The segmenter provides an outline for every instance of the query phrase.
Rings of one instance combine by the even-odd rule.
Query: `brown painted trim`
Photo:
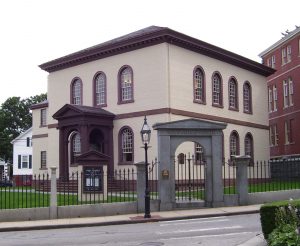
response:
[[[47,100],[46,102],[39,103],[37,104],[31,105],[30,109],[32,110],[45,108],[48,107],[49,104]]]
[[[75,82],[78,81],[80,84],[80,104],[78,105],[83,105],[83,83],[81,78],[80,77],[77,77],[73,78],[70,84],[70,104],[74,104],[73,100],[74,96],[73,94],[73,90]]]
[[[101,71],[99,71],[94,75],[93,82],[93,103],[94,107],[100,107],[98,108],[105,107],[107,106],[107,78],[105,73]],[[104,95],[105,99],[105,100],[104,104],[97,105],[96,100],[97,102],[96,95],[96,79],[102,74],[104,77],[104,83],[105,97]]]
[[[118,75],[118,100],[117,104],[119,105],[122,104],[133,103],[134,101],[134,79],[133,70],[131,66],[127,65],[123,65],[119,70]],[[123,71],[128,68],[130,70],[131,74],[131,96],[132,96],[130,100],[123,100],[122,97],[122,83],[121,76]]]
[[[55,128],[59,127],[58,126],[58,123],[54,123],[52,124],[48,124],[48,129]]]
[[[269,126],[267,125],[258,124],[245,121],[237,120],[223,117],[204,114],[181,110],[169,108],[162,108],[158,109],[142,111],[127,113],[116,115],[115,120],[122,119],[138,117],[141,117],[147,115],[165,114],[172,114],[176,115],[202,119],[207,120],[222,122],[226,123],[239,125],[244,126],[257,128],[267,130],[269,130]]]
[[[172,114],[189,117],[202,119],[215,121],[222,122],[226,123],[239,125],[244,126],[257,128],[262,129],[269,130],[269,126],[267,125],[258,124],[245,121],[242,121],[228,118],[217,116],[210,115],[192,112],[182,110],[174,109],[170,109]]]
[[[131,118],[138,117],[142,117],[146,115],[149,116],[149,115],[166,114],[172,114],[189,117],[202,119],[215,121],[245,126],[257,128],[262,129],[269,130],[269,126],[267,125],[258,124],[245,121],[242,121],[223,117],[204,114],[181,110],[169,108],[162,108],[158,109],[148,110],[135,112],[120,114],[116,115],[115,120]],[[57,123],[53,123],[55,124],[50,124],[48,125],[48,129],[55,128],[59,127]]]
[[[48,72],[51,72],[60,70],[93,61],[143,48],[162,43],[169,43],[195,52],[214,58],[245,69],[267,77],[275,72],[275,70],[264,65],[218,47],[167,28],[158,27],[154,28],[149,27],[131,34],[126,34],[127,38],[121,37],[71,54],[42,64],[38,67]]]
[[[251,85],[249,81],[245,81],[243,85],[243,112],[247,114],[253,114],[252,96],[252,89]],[[250,107],[248,111],[245,111],[244,104],[245,104],[244,91],[244,90],[247,85],[249,88],[249,106],[250,104],[249,108]]]
[[[193,71],[193,98],[194,98],[193,102],[196,103],[202,104],[206,104],[206,78],[204,70],[200,65],[199,65],[195,66],[195,67]],[[196,75],[195,77],[197,70],[201,70],[200,71],[202,74],[202,80],[203,78],[202,85],[202,91],[201,91],[203,98],[203,100],[196,99],[195,96],[195,83]]]
[[[217,107],[223,108],[223,79],[221,73],[219,71],[215,71],[212,75],[211,80],[211,90],[212,96],[211,94],[212,102],[212,106]],[[220,99],[218,104],[214,103],[213,100],[213,92],[214,82],[214,78],[215,76],[219,77],[220,81]]]
[[[238,88],[238,84],[237,79],[233,76],[231,76],[228,81],[228,109],[234,111],[239,111],[239,99]],[[235,85],[235,107],[231,107],[230,104],[230,84],[232,80]]]
[[[48,137],[48,134],[36,134],[38,135],[34,135],[33,134],[32,139],[42,138],[44,138]]]

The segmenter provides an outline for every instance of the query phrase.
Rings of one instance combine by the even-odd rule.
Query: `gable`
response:
[[[87,164],[93,165],[108,164],[108,162],[110,159],[110,157],[104,154],[94,150],[90,150],[92,151],[89,151],[80,155],[81,156],[76,157],[76,162],[81,165],[89,165]]]

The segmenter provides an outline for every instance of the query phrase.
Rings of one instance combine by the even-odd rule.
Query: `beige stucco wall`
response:
[[[267,100],[267,93],[266,78],[254,73],[215,59],[187,50],[173,45],[169,45],[170,67],[170,81],[171,95],[170,99],[172,108],[201,113],[202,114],[215,115],[223,117],[237,119],[243,121],[247,121],[264,125],[268,125]],[[206,88],[206,105],[193,103],[193,70],[197,65],[201,66],[205,72]],[[212,107],[212,76],[215,71],[217,71],[221,74],[223,82],[223,102],[224,108]],[[239,107],[239,112],[229,110],[228,99],[228,80],[233,76],[236,78],[238,83]],[[249,81],[252,88],[252,93],[253,115],[243,113],[243,85],[245,81]]]
[[[65,104],[70,102],[70,85],[73,78],[77,77],[81,78],[83,85],[83,105],[89,106],[93,106],[93,77],[98,71],[102,71],[106,74],[107,84],[107,105],[104,109],[116,114],[128,113],[138,111],[168,107],[167,92],[167,87],[165,82],[167,78],[166,66],[167,62],[166,55],[166,44],[161,44],[114,56],[80,65],[51,73],[48,78],[48,90],[49,110],[49,124],[57,122],[51,116]],[[123,65],[129,65],[133,70],[134,92],[134,103],[118,105],[118,72]]]

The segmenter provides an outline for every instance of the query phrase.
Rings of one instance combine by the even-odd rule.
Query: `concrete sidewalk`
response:
[[[11,222],[0,222],[0,232],[11,231],[37,230],[46,229],[53,229],[64,228],[79,227],[102,226],[109,225],[124,224],[141,223],[174,220],[197,218],[201,218],[217,216],[223,216],[245,214],[258,213],[261,205],[251,205],[249,206],[223,207],[219,208],[210,208],[187,210],[181,210],[157,212],[151,212],[152,218],[148,219],[144,219],[142,214],[132,214],[108,216],[97,217],[75,218],[48,220],[25,221]],[[266,245],[262,235],[259,235],[241,245],[247,246],[262,245]]]

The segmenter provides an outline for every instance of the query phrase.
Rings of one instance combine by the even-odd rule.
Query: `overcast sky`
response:
[[[0,4],[0,62],[1,74],[0,105],[9,97],[16,96],[24,98],[47,92],[47,72],[42,71],[38,66],[43,63],[80,50],[129,33],[153,25],[167,27],[241,55],[256,61],[261,62],[258,54],[281,38],[281,32],[294,29],[296,25],[300,25],[300,0],[275,1],[271,0],[155,0],[148,1],[136,0],[1,0]]]

